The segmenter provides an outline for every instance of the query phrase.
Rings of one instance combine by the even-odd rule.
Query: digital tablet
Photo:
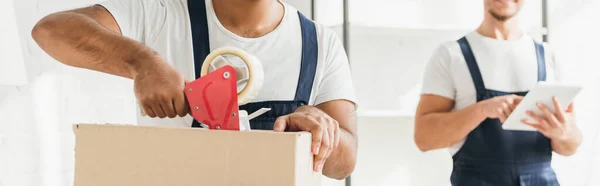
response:
[[[559,102],[564,109],[567,109],[568,105],[572,102],[582,89],[581,86],[558,84],[554,83],[540,82],[530,91],[513,111],[502,125],[503,129],[508,130],[537,131],[538,130],[521,122],[522,119],[526,119],[530,121],[535,121],[525,112],[530,110],[539,115],[543,114],[535,104],[539,102],[545,105],[554,113],[556,113],[552,98],[552,97],[556,96]]]

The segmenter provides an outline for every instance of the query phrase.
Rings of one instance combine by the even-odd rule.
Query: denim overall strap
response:
[[[542,44],[534,41],[536,52],[538,68],[538,81],[546,81],[546,76],[545,53],[544,48]]]
[[[482,94],[486,89],[481,73],[474,55],[469,43],[466,38],[467,37],[464,37],[458,40],[458,44],[459,44],[469,70],[474,84],[477,92],[477,99],[478,101],[482,100],[481,96],[479,96],[484,94]]]
[[[190,19],[190,23],[192,36],[193,47],[194,67],[195,77],[200,79],[201,70],[204,59],[209,55],[210,51],[209,32],[208,33],[207,17],[205,1],[203,0],[188,0],[188,11]],[[194,119],[191,127],[201,127],[200,123]]]
[[[203,62],[210,52],[209,31],[208,33],[207,17],[205,1],[197,0],[188,0],[188,9],[190,20],[192,36],[194,59],[195,77],[199,78],[201,73],[201,69]]]
[[[300,21],[301,27],[302,43],[301,66],[300,73],[295,96],[295,101],[302,101],[306,104],[308,104],[310,99],[313,84],[315,75],[318,58],[318,45],[316,29],[314,22],[309,19],[302,14],[298,10],[298,14]]]
[[[295,109],[303,105],[309,104],[318,61],[318,42],[315,23],[299,12],[298,13],[301,27],[302,43],[302,50],[299,75],[296,92],[293,100],[273,100],[251,103],[241,106],[240,105],[240,110],[246,110],[249,114],[261,108],[270,108],[272,110],[250,121],[251,127],[253,129],[266,130],[272,130],[274,122],[277,117],[289,114],[295,111]]]

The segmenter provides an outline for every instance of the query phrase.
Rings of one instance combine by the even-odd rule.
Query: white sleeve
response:
[[[319,50],[322,51],[327,51],[325,59],[324,71],[321,82],[318,86],[318,91],[316,95],[314,105],[334,100],[347,100],[357,104],[356,97],[351,74],[346,53],[339,39],[338,39],[333,31],[324,28],[325,30],[326,37],[322,37],[329,40],[325,46],[328,47],[327,50]]]
[[[163,0],[105,0],[99,4],[110,12],[119,26],[123,36],[130,38],[143,43],[147,42],[153,39],[160,31],[166,20],[166,7]]]
[[[567,83],[571,81],[571,78],[567,72],[572,70],[567,70],[568,66],[565,66],[557,56],[556,52],[554,50],[552,46],[547,43],[543,43],[544,50],[545,54],[545,58],[547,66],[546,69],[552,69],[554,73],[554,81],[560,83]]]
[[[450,64],[452,59],[448,49],[445,45],[441,45],[435,50],[426,67],[423,79],[422,89],[421,94],[430,94],[445,97],[453,100],[455,99],[456,91],[455,85],[451,73]]]

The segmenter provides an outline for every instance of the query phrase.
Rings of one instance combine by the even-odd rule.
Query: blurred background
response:
[[[318,22],[334,29],[343,40],[349,56],[355,86],[360,103],[359,118],[359,155],[356,170],[348,180],[342,181],[324,179],[324,186],[448,186],[452,163],[450,154],[445,149],[422,154],[415,146],[413,140],[413,116],[419,96],[421,78],[426,63],[434,48],[443,42],[457,39],[476,28],[483,18],[483,0],[284,0]],[[55,61],[38,48],[30,36],[30,31],[35,23],[44,16],[50,13],[94,4],[102,0],[0,0],[0,186],[72,186],[73,172],[73,149],[74,141],[71,124],[78,123],[135,123],[135,100],[132,89],[132,81],[99,73],[65,66]],[[584,141],[578,153],[570,157],[555,156],[553,163],[562,186],[600,186],[600,88],[598,45],[600,40],[600,0],[527,0],[525,6],[520,14],[522,27],[536,39],[550,43],[556,51],[560,62],[568,64],[569,72],[568,80],[586,86],[577,99],[579,126],[584,134]]]

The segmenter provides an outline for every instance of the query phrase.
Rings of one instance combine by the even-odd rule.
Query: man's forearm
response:
[[[577,128],[575,128],[575,131],[572,131],[573,133],[571,138],[564,140],[551,140],[551,143],[553,151],[559,154],[564,156],[568,156],[572,155],[576,152],[582,141],[582,135],[581,131]]]
[[[323,168],[323,175],[332,178],[340,180],[344,179],[352,173],[355,167],[356,162],[357,146],[357,136],[354,135],[343,129],[340,129],[340,139],[339,146],[333,150],[331,154],[326,161]]]
[[[416,117],[415,136],[415,141],[418,147],[422,151],[427,151],[436,149],[449,147],[463,139],[482,122],[487,118],[481,111],[478,105],[476,104],[459,111],[443,113],[432,113]]]
[[[33,38],[44,51],[57,60],[67,65],[93,70],[129,78],[133,78],[136,69],[139,68],[139,61],[144,61],[144,59],[154,55],[153,51],[142,44],[130,39],[124,37],[105,27],[97,21],[86,15],[74,12],[63,12],[51,14],[39,21],[32,31]],[[156,61],[149,59],[145,61]]]

